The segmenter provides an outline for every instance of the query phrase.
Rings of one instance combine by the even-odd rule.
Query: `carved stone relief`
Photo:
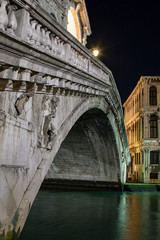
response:
[[[18,115],[19,116],[23,119],[28,120],[30,119],[27,119],[27,113],[29,110],[30,109],[26,109],[26,104],[29,100],[32,96],[33,98],[34,92],[30,91],[32,92],[27,93],[23,93],[19,98],[18,97],[15,103],[15,107]]]
[[[15,10],[17,10],[18,9],[16,5],[10,5],[10,1],[8,0],[0,0],[0,27],[2,30],[6,30],[11,33],[14,34],[14,31],[17,27],[17,20],[15,14]]]
[[[53,120],[55,118],[56,114],[56,109],[58,105],[59,99],[58,97],[54,96],[46,96],[45,94],[43,101],[42,100],[43,117],[41,121],[41,127],[39,137],[39,144],[38,142],[39,147],[44,147],[50,149],[51,149],[51,143],[56,133]]]

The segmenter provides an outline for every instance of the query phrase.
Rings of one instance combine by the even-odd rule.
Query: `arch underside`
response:
[[[50,168],[46,176],[45,183],[49,183],[54,182],[61,184],[65,183],[75,185],[83,185],[87,184],[91,185],[108,184],[120,182],[120,165],[115,136],[113,130],[109,121],[106,115],[100,110],[94,108],[88,111],[81,116],[74,125],[62,143],[58,152],[52,163]]]

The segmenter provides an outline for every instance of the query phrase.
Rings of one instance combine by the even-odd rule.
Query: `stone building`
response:
[[[160,183],[160,76],[142,76],[133,91],[128,98],[124,104],[124,118],[128,141],[129,148],[131,157],[131,163],[128,170],[128,181],[148,183]]]

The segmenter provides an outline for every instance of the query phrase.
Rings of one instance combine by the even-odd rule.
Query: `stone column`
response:
[[[159,92],[160,88],[159,90],[159,85],[157,85],[157,104],[159,107],[160,103],[160,90]]]
[[[65,46],[66,51],[65,58],[66,62],[69,62],[70,58],[71,50],[71,45],[68,43],[66,43]]]
[[[139,119],[137,122],[137,141],[139,141]]]
[[[144,183],[149,183],[150,180],[149,175],[149,162],[150,158],[149,157],[149,153],[150,153],[148,148],[146,149],[144,149]]]
[[[140,178],[140,182],[142,182],[142,151],[140,149],[140,163],[139,168]]]
[[[158,119],[158,138],[160,138],[160,119]]]
[[[138,91],[137,98],[137,112],[139,109],[139,93]]]
[[[149,121],[149,114],[144,114],[144,139],[148,139],[149,137],[150,126]]]
[[[134,130],[136,130],[135,126],[135,122],[134,121],[133,126],[134,132],[133,130],[134,135],[134,139],[133,140],[135,144],[136,138],[136,131]]]
[[[140,92],[141,96],[141,108],[143,105],[143,101],[142,97],[143,99],[142,92],[142,87],[141,90],[141,94]]]
[[[130,145],[130,129],[129,127],[126,131],[127,133],[128,145]]]
[[[144,182],[145,184],[147,180],[146,167],[147,155],[147,151],[148,150],[144,149]]]
[[[25,39],[28,32],[32,30],[28,29],[30,28],[28,25],[30,18],[29,12],[27,11],[23,8],[24,9],[20,9],[15,12],[18,25],[17,29],[15,31],[15,35],[16,35],[21,38],[24,39]]]
[[[130,135],[129,139],[129,143],[131,146],[132,142],[132,137],[131,126],[129,129],[129,137]]]
[[[135,142],[137,142],[137,122],[135,122]]]
[[[132,124],[131,133],[132,137],[131,135],[132,139],[131,142],[133,145],[134,141],[134,124]]]
[[[142,117],[140,117],[140,140],[142,140],[142,130],[143,132],[142,125]]]
[[[149,105],[148,96],[148,85],[146,81],[145,80],[144,87],[144,104],[145,106]]]
[[[144,88],[142,88],[142,107],[144,107]]]

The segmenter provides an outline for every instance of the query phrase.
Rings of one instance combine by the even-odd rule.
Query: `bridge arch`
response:
[[[114,160],[112,163],[111,169],[112,174],[105,174],[105,172],[101,173],[96,179],[98,181],[106,181],[108,177],[108,182],[114,182],[118,181],[122,182],[122,176],[124,172],[122,160],[123,160],[122,155],[122,145],[120,137],[117,133],[117,129],[115,117],[112,111],[108,111],[109,106],[104,98],[94,97],[95,98],[85,98],[80,101],[73,107],[68,115],[63,111],[63,121],[54,138],[51,151],[45,151],[41,156],[41,162],[36,171],[33,177],[30,182],[30,183],[23,196],[20,204],[18,208],[18,219],[16,227],[16,232],[21,232],[24,225],[32,204],[47,173],[56,155],[61,147],[61,145],[63,149],[63,140],[65,144],[65,140],[70,131],[72,135],[72,127],[76,126],[76,122],[79,124],[82,118],[86,116],[86,114],[91,114],[96,108],[97,114],[95,115],[101,114],[105,120],[106,125],[111,134],[110,135],[113,139],[114,144],[113,145],[115,149],[115,153],[113,152],[113,148],[107,153],[110,154],[109,162],[114,156]],[[57,107],[57,111],[55,120],[60,122],[58,111],[62,112],[62,109]],[[112,145],[108,143],[112,138],[103,138],[103,144],[106,139],[109,149]],[[93,180],[94,177],[90,175],[90,180]],[[105,129],[104,136],[108,133]],[[94,159],[98,164],[97,158]],[[106,161],[106,170],[108,165]],[[94,123],[98,120],[95,118]],[[91,123],[88,125],[91,127]],[[93,133],[96,133],[95,129]],[[83,179],[87,180],[87,177]],[[97,153],[96,151],[94,158]],[[100,124],[100,121],[97,122]]]
[[[103,111],[96,108],[92,108],[86,112],[78,119],[69,132],[62,143],[56,155],[46,176],[45,184],[50,184],[54,182],[57,184],[57,180],[60,185],[70,185],[73,187],[83,186],[84,187],[94,187],[98,186],[103,188],[109,185],[113,188],[119,184],[116,183],[120,182],[120,164],[117,145],[114,132],[109,120],[107,116]]]

